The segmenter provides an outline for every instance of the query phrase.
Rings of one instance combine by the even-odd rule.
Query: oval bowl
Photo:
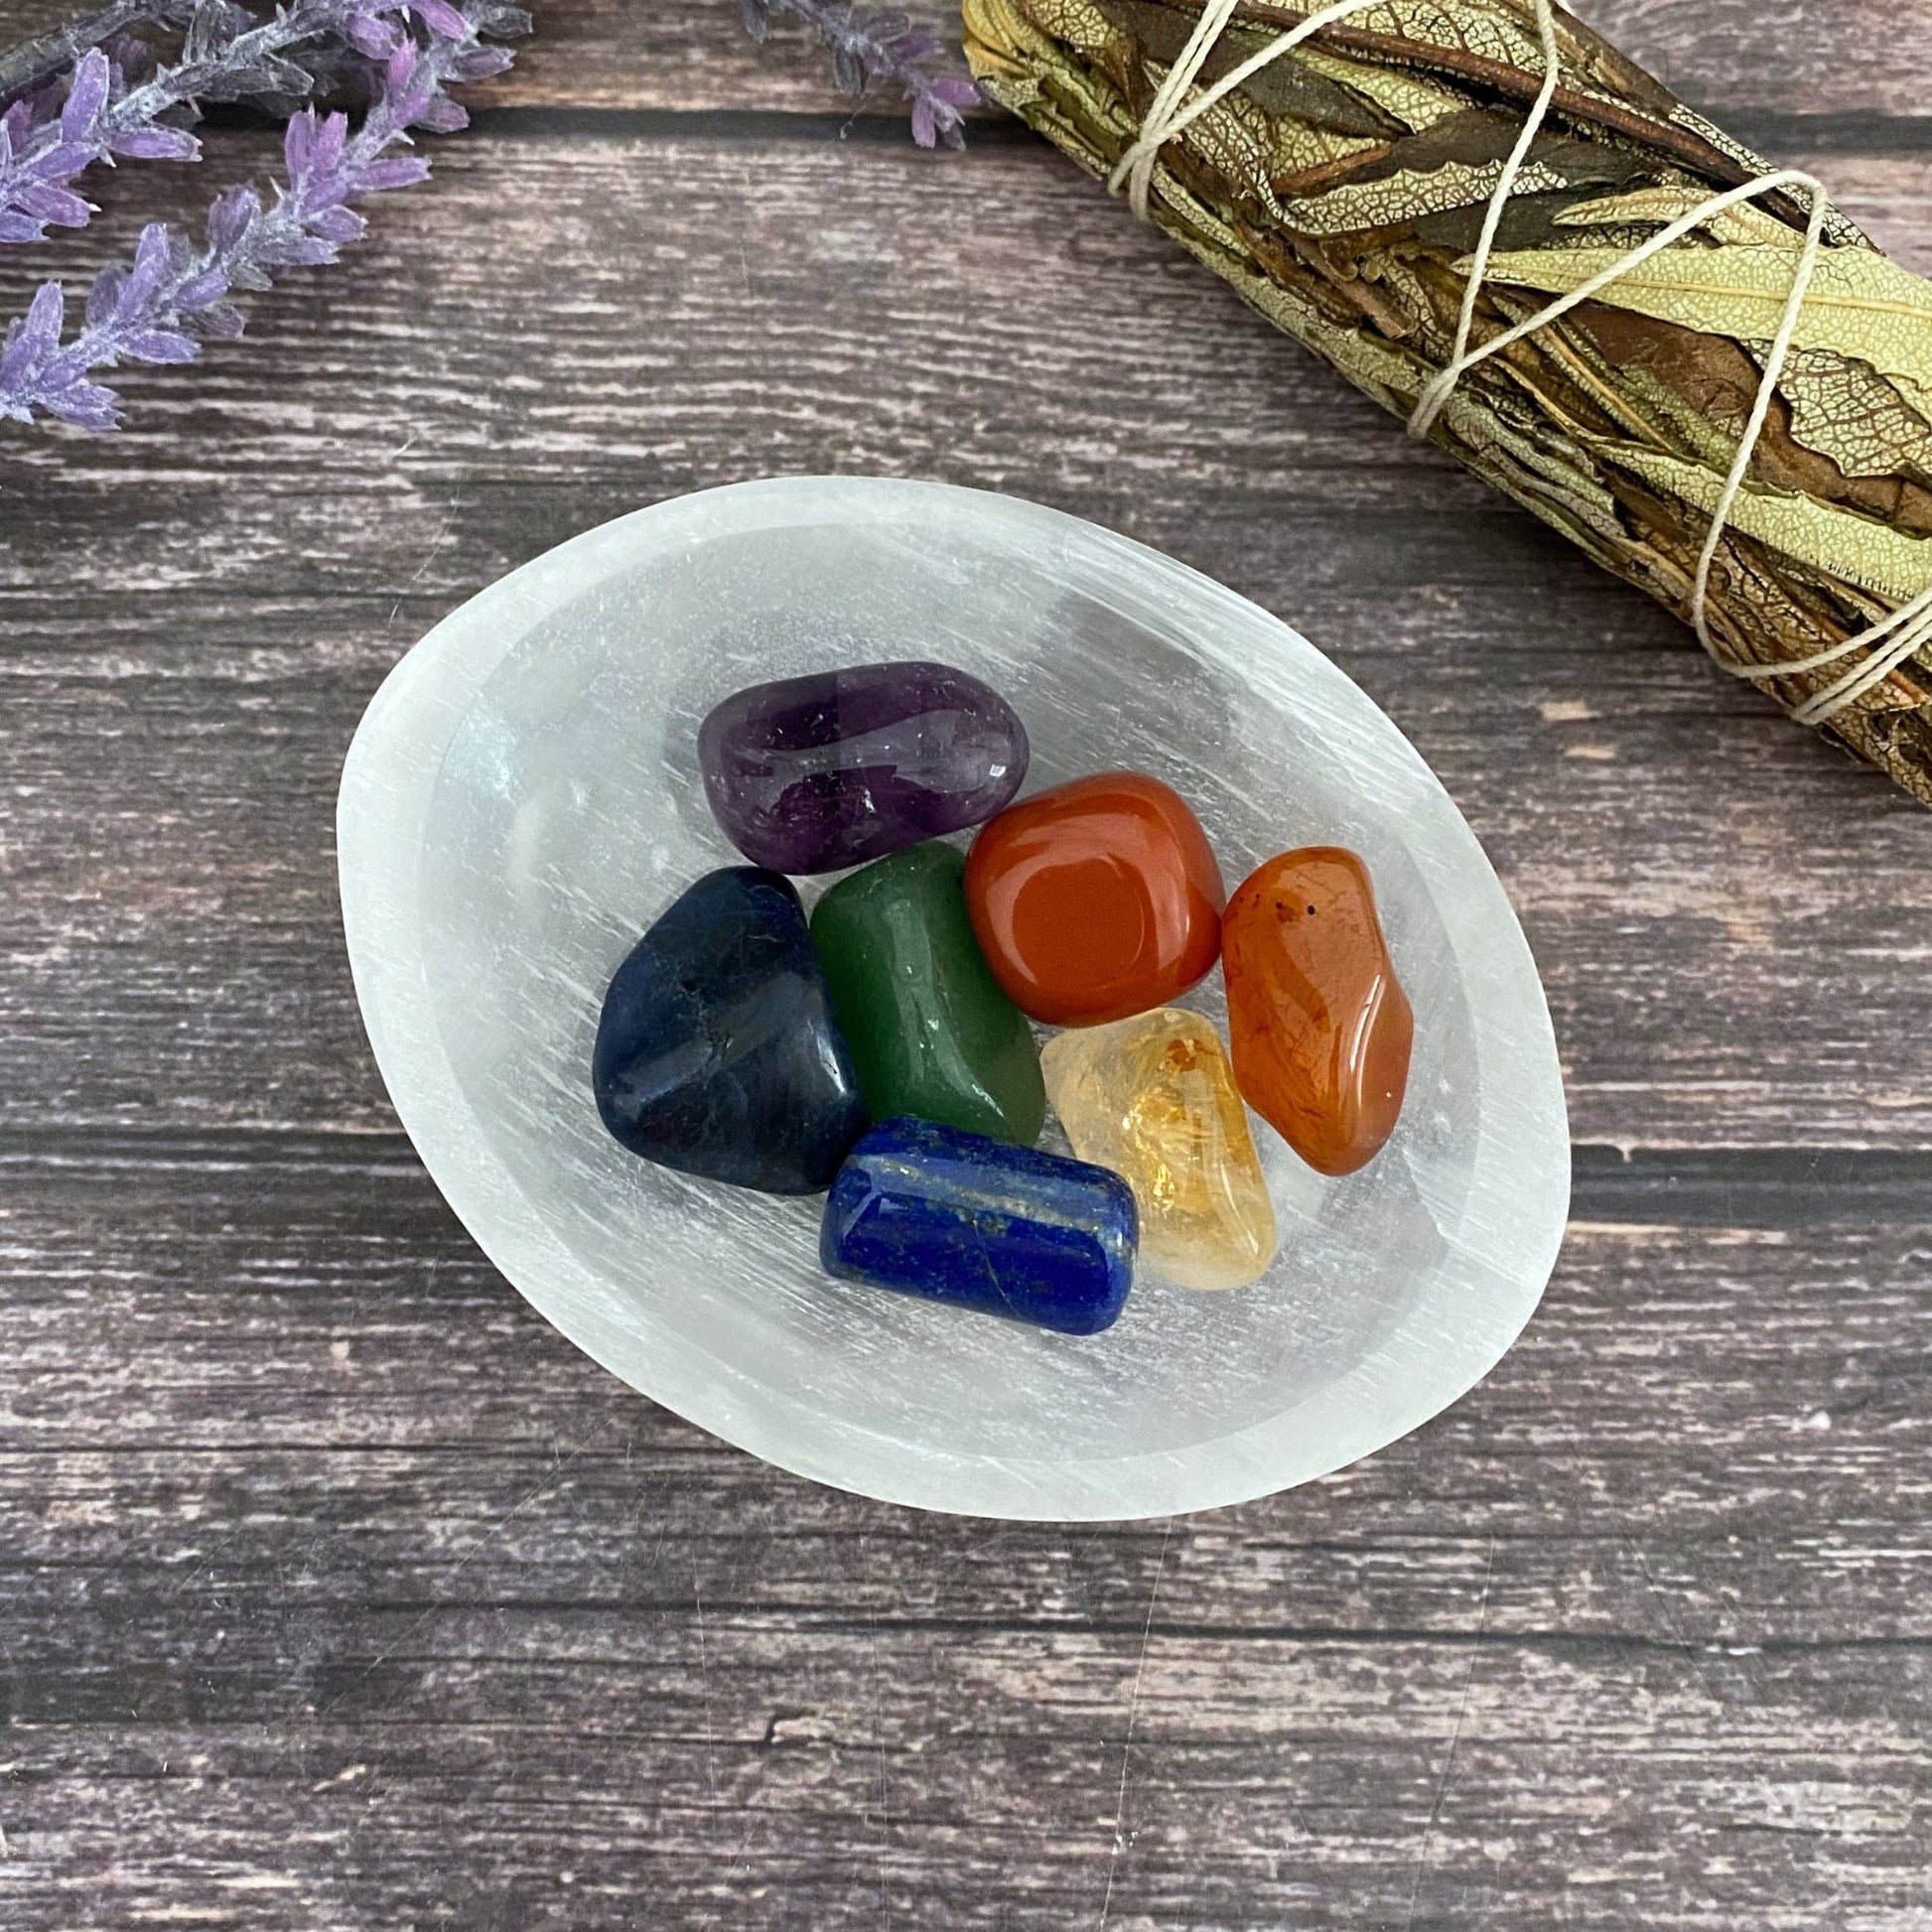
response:
[[[369,705],[348,752],[339,801],[340,888],[354,982],[382,1077],[426,1168],[490,1260],[561,1332],[636,1389],[730,1442],[810,1478],[902,1504],[997,1518],[1121,1520],[1229,1504],[1304,1482],[1387,1446],[1455,1400],[1496,1363],[1535,1309],[1560,1245],[1569,1195],[1569,1144],[1558,1059],[1537,970],[1502,888],[1463,819],[1420,757],[1371,700],[1292,628],[1201,575],[1121,536],[1025,500],[929,483],[827,477],[744,483],[663,502],[576,537],[492,585],[441,622],[398,664]],[[1283,1232],[1277,1261],[1254,1288],[1212,1295],[1139,1283],[1117,1326],[1090,1339],[1049,1334],[824,1278],[815,1265],[818,1202],[750,1194],[647,1166],[607,1138],[587,1071],[603,989],[618,962],[685,884],[739,858],[710,820],[695,761],[696,727],[710,706],[740,685],[837,663],[935,656],[977,674],[1015,703],[1034,741],[1028,791],[1097,768],[1140,767],[1172,782],[1195,805],[1232,888],[1259,861],[1292,845],[1342,843],[1366,859],[1418,1033],[1408,1097],[1394,1140],[1362,1173],[1323,1181],[1256,1122]],[[1183,1001],[1225,1024],[1218,971]]]

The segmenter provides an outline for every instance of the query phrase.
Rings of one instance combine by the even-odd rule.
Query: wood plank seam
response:
[[[1776,1228],[1833,1224],[1932,1223],[1932,1150],[1788,1146],[1726,1149],[1622,1148],[1586,1142],[1573,1148],[1572,1223],[1660,1227]],[[423,1172],[406,1135],[398,1131],[313,1133],[244,1127],[220,1131],[164,1128],[119,1133],[0,1131],[0,1172],[25,1176],[37,1169],[100,1172],[121,1167],[157,1173],[280,1168],[316,1177],[350,1173],[408,1180]]]
[[[909,147],[904,115],[868,102],[845,108],[631,106],[511,102],[471,107],[470,133],[505,139],[651,138],[764,142],[782,140]],[[1725,122],[1731,135],[1770,159],[1788,153],[1915,159],[1932,152],[1932,114],[1822,112],[1727,109]],[[970,162],[974,151],[1046,146],[1019,120],[991,110],[969,118],[966,150],[932,156],[928,165],[947,167]],[[248,108],[210,104],[202,124],[208,129],[268,129],[277,124]]]

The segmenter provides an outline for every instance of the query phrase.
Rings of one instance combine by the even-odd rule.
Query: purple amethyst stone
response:
[[[749,687],[724,700],[706,717],[699,734],[700,764],[710,805],[726,835],[755,864],[785,874],[812,874],[848,868],[988,819],[1013,799],[1030,760],[1027,733],[1013,709],[990,687],[960,670],[932,661],[857,665]]]

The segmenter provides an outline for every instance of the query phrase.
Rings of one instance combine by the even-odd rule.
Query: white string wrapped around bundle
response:
[[[1717,215],[1772,191],[1792,191],[1808,205],[1808,221],[1785,302],[1735,456],[1713,512],[1694,578],[1690,616],[1700,641],[1715,661],[1736,676],[1760,682],[1818,670],[1863,652],[1860,662],[1791,712],[1798,723],[1821,725],[1889,676],[1932,637],[1932,588],[1841,642],[1807,657],[1770,664],[1738,661],[1720,648],[1709,624],[1708,604],[1712,570],[1769,413],[1818,265],[1830,204],[1824,184],[1800,170],[1777,170],[1710,198],[1536,314],[1471,349],[1469,341],[1503,213],[1552,106],[1561,75],[1553,0],[1532,0],[1545,65],[1542,84],[1491,195],[1469,269],[1449,361],[1425,386],[1408,422],[1411,434],[1425,437],[1467,370],[1564,316]],[[1240,0],[1207,0],[1193,31],[1157,90],[1138,134],[1109,179],[1111,189],[1125,189],[1137,213],[1146,218],[1153,174],[1161,149],[1248,79],[1300,44],[1380,0],[1341,0],[1311,14],[1188,100],[1207,59],[1236,12]]]

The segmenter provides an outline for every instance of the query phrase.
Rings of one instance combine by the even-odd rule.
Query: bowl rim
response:
[[[1312,1480],[1390,1446],[1458,1400],[1506,1354],[1538,1306],[1564,1238],[1570,1189],[1570,1136],[1554,1029],[1529,946],[1494,869],[1435,773],[1379,706],[1296,629],[1198,571],[1105,527],[1019,496],[905,479],[819,475],[736,483],[663,500],[581,532],[486,586],[432,627],[392,668],[366,707],[345,756],[337,810],[339,889],[353,984],[378,1069],[402,1123],[431,1176],[483,1253],[546,1319],[612,1373],[690,1422],[787,1471],[883,1500],[945,1512],[1020,1520],[1134,1520],[1231,1505]],[[1322,681],[1398,759],[1407,801],[1431,811],[1438,837],[1465,845],[1479,860],[1480,889],[1437,901],[1466,990],[1480,1064],[1506,1044],[1520,1060],[1512,1093],[1478,1081],[1479,1142],[1467,1207],[1482,1204],[1482,1236],[1512,1285],[1471,1327],[1430,1329],[1429,1394],[1386,1421],[1365,1421],[1363,1397],[1388,1376],[1389,1361],[1371,1354],[1286,1411],[1188,1449],[1042,1463],[976,1457],[971,1507],[948,1501],[960,1458],[940,1467],[934,1449],[844,1428],[780,1389],[739,1390],[729,1367],[662,1325],[646,1333],[603,1314],[594,1277],[555,1233],[482,1131],[441,1038],[415,901],[424,827],[449,746],[488,678],[535,624],[618,569],[635,568],[639,538],[662,557],[719,533],[722,508],[736,537],[761,529],[941,517],[966,498],[987,542],[1022,525],[1047,530],[1111,584],[1181,594],[1192,612],[1216,613],[1248,632],[1258,624],[1301,679]],[[1517,1006],[1516,1037],[1501,1039],[1488,989],[1503,980],[1537,996]],[[1218,649],[1211,624],[1190,619],[1186,646],[1252,682],[1255,670]],[[1557,1203],[1532,1226],[1507,1212],[1537,1200]],[[1484,1169],[1509,1180],[1483,1193]]]

